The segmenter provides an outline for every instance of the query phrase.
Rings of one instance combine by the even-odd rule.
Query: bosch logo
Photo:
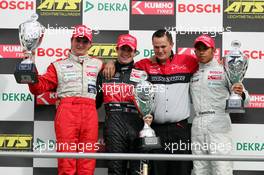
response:
[[[178,12],[182,12],[197,13],[219,13],[221,12],[221,8],[220,4],[178,4],[178,8],[177,6]]]
[[[65,57],[67,56],[70,49],[65,49],[59,48],[53,49],[55,48],[46,48],[48,49],[42,48],[38,48],[37,51],[37,56],[41,57],[45,56],[52,57]]]
[[[245,55],[246,56],[251,59],[264,59],[264,51],[258,50],[244,50],[243,52]],[[229,52],[229,50],[225,50],[224,54],[225,53],[226,56]]]
[[[21,10],[33,10],[34,6],[34,1],[11,1],[1,0],[0,3],[0,9],[7,10],[5,9],[14,10],[16,9]]]
[[[264,51],[253,50],[249,51],[251,50],[244,50],[244,52],[243,52],[248,58],[255,59],[264,59]]]

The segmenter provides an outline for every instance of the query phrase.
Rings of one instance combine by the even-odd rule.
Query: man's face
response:
[[[200,42],[196,44],[195,47],[195,53],[200,63],[204,63],[205,64],[209,62],[213,59],[215,50],[214,48],[207,47],[204,43]]]
[[[133,61],[133,59],[135,55],[135,52],[136,51],[132,50],[132,48],[127,45],[123,45],[125,46],[122,46],[118,48],[118,47],[116,48],[118,56],[118,62],[122,64],[127,64]]]
[[[170,57],[172,48],[173,47],[173,43],[169,41],[169,40],[166,35],[162,37],[154,37],[152,41],[154,51],[155,55],[159,60],[161,63],[165,63],[168,58]]]
[[[82,56],[87,54],[87,52],[91,46],[92,45],[90,41],[89,42],[88,38],[84,37],[76,37],[78,38],[73,38],[71,41],[71,51],[77,56]]]

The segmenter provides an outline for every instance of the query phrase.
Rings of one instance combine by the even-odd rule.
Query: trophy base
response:
[[[150,151],[154,149],[158,149],[161,148],[161,142],[159,137],[142,137],[144,138],[140,138],[139,141],[140,143],[139,144],[141,149],[146,151]]]
[[[226,110],[225,108],[226,113],[245,113],[244,104],[243,100],[241,99],[229,99],[227,100],[226,101]]]
[[[37,83],[38,81],[37,72],[35,64],[32,63],[28,64],[23,63],[19,63],[16,65],[16,69],[14,75],[17,83],[22,84],[26,84]]]

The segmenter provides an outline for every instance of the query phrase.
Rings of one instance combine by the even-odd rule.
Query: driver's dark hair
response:
[[[152,36],[152,41],[153,39],[153,38],[157,37],[158,38],[162,37],[167,36],[168,41],[171,43],[173,43],[173,39],[171,33],[168,31],[164,29],[160,29],[156,31],[155,31]]]

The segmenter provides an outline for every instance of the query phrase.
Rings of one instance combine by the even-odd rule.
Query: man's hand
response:
[[[31,55],[25,50],[21,51],[23,52],[23,55],[24,59],[28,59]],[[31,51],[32,55],[35,56],[35,51]]]
[[[111,61],[108,61],[104,67],[103,73],[102,71],[104,77],[109,80],[114,76],[115,72],[115,65],[114,61],[110,60]]]
[[[235,93],[240,95],[242,98],[243,91],[243,87],[242,83],[235,83],[234,85],[233,83],[231,90],[235,92]]]

